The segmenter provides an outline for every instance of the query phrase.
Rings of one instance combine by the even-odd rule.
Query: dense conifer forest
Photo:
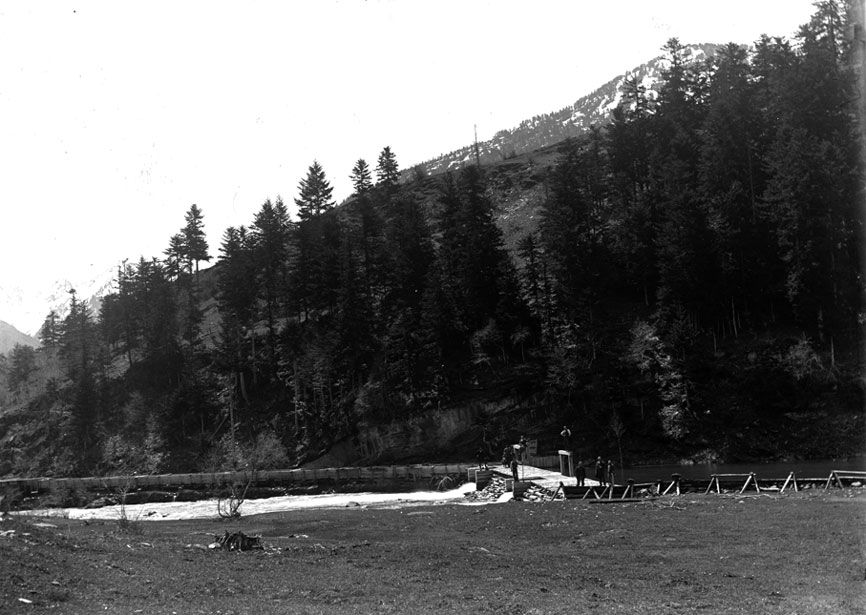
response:
[[[464,408],[472,418],[449,438],[427,444],[427,457],[469,459],[480,444],[495,454],[502,443],[525,432],[553,448],[559,425],[571,424],[579,451],[605,451],[622,460],[824,457],[859,453],[864,438],[863,323],[863,171],[856,76],[845,15],[836,2],[818,2],[812,20],[791,40],[763,37],[750,50],[730,43],[704,64],[685,64],[678,40],[667,42],[664,84],[656,98],[631,81],[611,122],[558,145],[554,162],[535,175],[543,199],[513,245],[505,247],[492,168],[469,163],[454,173],[427,177],[421,171],[401,179],[396,153],[386,146],[373,166],[361,158],[350,172],[355,193],[337,206],[325,170],[315,161],[298,184],[295,219],[282,199],[265,201],[248,225],[226,229],[218,247],[205,240],[206,207],[192,206],[162,255],[123,263],[114,290],[96,315],[72,292],[69,316],[48,315],[41,332],[41,349],[18,346],[2,359],[0,474],[49,475],[283,467],[311,461],[340,445],[346,462],[364,463],[413,458],[404,441],[365,452],[351,444],[372,427],[435,419],[449,409]]]

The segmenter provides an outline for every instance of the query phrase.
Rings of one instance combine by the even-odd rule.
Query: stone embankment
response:
[[[468,500],[474,500],[490,502],[499,501],[506,494],[510,492],[511,479],[507,479],[494,475],[488,484],[482,490],[467,492],[464,497]],[[539,502],[551,500],[555,492],[546,488],[530,483],[522,495],[512,499],[524,501],[535,501]]]

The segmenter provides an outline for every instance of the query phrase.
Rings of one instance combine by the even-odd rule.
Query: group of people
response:
[[[601,456],[598,456],[595,462],[588,465],[595,465],[595,478],[601,486],[611,485],[615,484],[615,474],[614,465],[612,460],[603,460]],[[585,486],[586,472],[586,467],[582,461],[579,461],[575,472],[578,486]]]
[[[583,461],[578,462],[575,472],[578,486],[585,486],[587,466],[594,466],[595,479],[603,486],[615,484],[615,477],[614,464],[612,460],[604,460],[599,455],[596,460],[585,465]],[[528,443],[525,436],[521,436],[518,444],[505,446],[502,456],[502,465],[509,468],[515,481],[518,481],[518,468],[526,452]],[[487,454],[483,447],[479,446],[476,453],[476,460],[480,469],[489,469],[487,462]],[[569,450],[572,443],[571,430],[564,425],[560,434],[564,444]]]

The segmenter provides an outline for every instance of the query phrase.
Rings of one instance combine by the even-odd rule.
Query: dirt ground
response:
[[[635,503],[593,504],[583,500],[542,503],[511,502],[479,506],[439,503],[394,507],[349,506],[338,509],[304,509],[247,516],[232,522],[217,520],[134,520],[126,527],[118,521],[8,516],[0,524],[0,613],[143,613],[154,614],[399,613],[604,614],[671,613],[852,614],[866,611],[866,488],[767,495],[682,495]],[[260,536],[265,550],[233,553],[206,548],[227,529]]]

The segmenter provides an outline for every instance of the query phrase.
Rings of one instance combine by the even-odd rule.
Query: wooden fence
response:
[[[866,472],[833,470],[827,479],[819,478],[799,478],[791,471],[786,478],[759,479],[754,472],[738,474],[711,474],[709,479],[684,479],[678,474],[673,474],[669,482],[661,480],[651,483],[636,483],[630,478],[625,485],[615,485],[601,486],[597,485],[577,486],[570,486],[560,483],[560,489],[565,499],[622,500],[635,497],[641,491],[655,495],[679,494],[683,491],[710,493],[720,493],[724,490],[736,490],[741,494],[751,489],[758,493],[765,491],[776,491],[783,494],[789,488],[799,492],[801,485],[808,484],[818,488],[823,482],[825,490],[833,486],[841,488],[847,485],[866,484]]]

